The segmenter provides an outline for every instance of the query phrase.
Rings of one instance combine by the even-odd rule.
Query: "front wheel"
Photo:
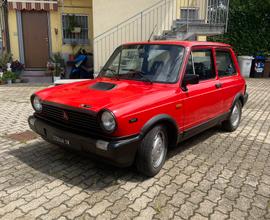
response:
[[[242,112],[242,106],[240,101],[238,100],[234,105],[230,113],[230,115],[228,119],[222,123],[222,125],[223,129],[230,132],[235,131],[238,127],[240,123]]]
[[[143,139],[142,142],[138,148],[137,156],[136,161],[137,170],[147,176],[152,177],[156,175],[161,169],[164,164],[166,158],[168,145],[168,137],[167,132],[164,126],[160,125],[156,126],[147,133]]]

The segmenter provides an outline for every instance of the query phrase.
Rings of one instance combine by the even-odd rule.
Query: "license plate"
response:
[[[54,141],[55,141],[62,144],[69,145],[70,145],[70,141],[67,139],[66,139],[53,135],[52,137]]]

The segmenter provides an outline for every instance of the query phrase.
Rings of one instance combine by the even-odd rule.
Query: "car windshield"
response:
[[[115,51],[101,71],[99,75],[101,77],[107,77],[121,79],[139,80],[144,81],[154,82],[169,83],[173,83],[177,81],[179,72],[182,62],[184,53],[184,49],[182,46],[172,45],[160,45],[140,44],[138,45],[127,45],[121,46],[115,50]]]

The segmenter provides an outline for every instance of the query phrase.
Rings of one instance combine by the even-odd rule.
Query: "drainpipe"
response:
[[[229,14],[230,0],[228,0],[227,5],[227,10],[226,19],[225,30],[225,34],[228,30],[228,24]]]
[[[186,33],[190,32],[189,31],[189,14],[190,4],[190,0],[188,0],[187,11],[186,25],[187,30]]]
[[[61,14],[63,14],[64,12],[64,0],[61,0],[62,7],[61,10]],[[63,15],[61,15],[61,16],[62,16]]]
[[[2,4],[3,11],[4,23],[4,31],[6,44],[6,48],[5,48],[8,53],[10,53],[10,43],[9,32],[8,17],[8,5],[7,0],[4,0]]]
[[[59,27],[60,30],[58,31],[61,31],[62,35],[62,39],[60,39],[63,45],[64,40],[63,42],[64,36],[63,29],[62,24],[63,26],[63,21],[64,7],[64,0],[61,0],[61,6],[60,19],[61,23]],[[62,55],[63,50],[60,48],[58,48],[59,52],[61,52]],[[59,35],[58,38],[59,40]],[[58,43],[59,45],[59,42]]]

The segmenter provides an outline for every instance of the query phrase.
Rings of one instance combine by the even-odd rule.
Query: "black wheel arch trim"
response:
[[[240,100],[240,101],[243,107],[245,103],[245,99],[243,94],[241,93],[237,93],[236,96],[235,96],[231,106],[230,111],[232,111],[233,107],[238,100]]]
[[[140,133],[140,137],[143,138],[147,133],[148,132],[157,124],[168,123],[174,130],[174,132],[167,133],[169,134],[167,135],[172,135],[172,140],[170,140],[171,143],[169,144],[177,144],[178,138],[179,132],[180,134],[178,126],[176,122],[170,115],[166,114],[160,114],[153,117],[146,122],[142,128]]]

